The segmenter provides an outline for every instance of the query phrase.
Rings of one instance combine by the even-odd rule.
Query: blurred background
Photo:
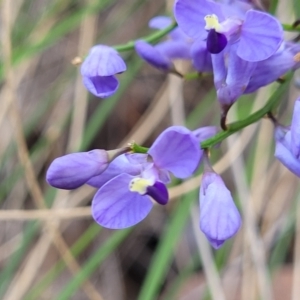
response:
[[[163,299],[173,300],[216,299],[242,300],[300,299],[300,213],[299,180],[274,159],[273,127],[270,121],[264,119],[231,136],[211,153],[215,171],[220,173],[234,197],[243,217],[243,225],[238,234],[217,251],[211,249],[199,228],[198,191],[201,179],[201,169],[193,178],[170,186],[170,204],[165,207],[155,207],[145,220],[133,228],[118,231],[101,228],[92,219],[89,206],[96,189],[86,186],[73,191],[56,190],[45,183],[45,172],[54,158],[71,152],[95,149],[113,149],[133,140],[147,147],[163,129],[174,124],[184,124],[191,129],[219,123],[219,109],[211,76],[186,82],[172,75],[167,75],[147,65],[133,52],[122,53],[129,69],[119,77],[121,84],[117,94],[105,100],[94,97],[83,88],[79,68],[70,63],[75,56],[84,57],[94,44],[117,45],[143,36],[152,32],[147,25],[152,16],[172,14],[172,1],[121,0],[1,0],[0,125],[0,202],[0,299],[11,300],[55,299],[140,300]],[[280,84],[276,83],[261,89],[255,94],[242,97],[230,111],[229,122],[242,119],[263,106]],[[281,22],[290,24],[300,17],[300,0],[271,0],[261,3],[266,9],[278,16]],[[299,75],[295,74],[293,80],[287,86],[278,111],[280,122],[289,125],[294,100],[300,96]],[[185,72],[191,71],[191,65],[177,61],[177,67]],[[285,37],[290,40],[297,35],[289,33]]]

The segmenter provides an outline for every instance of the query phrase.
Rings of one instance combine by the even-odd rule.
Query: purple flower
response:
[[[128,162],[134,165],[142,171],[135,170],[138,174],[121,173],[104,184],[100,188],[94,197],[92,204],[92,213],[94,218],[97,223],[105,227],[113,229],[119,229],[132,226],[141,221],[147,216],[153,205],[151,198],[161,205],[165,205],[168,201],[168,194],[166,184],[170,182],[169,171],[179,178],[185,178],[191,175],[198,166],[200,158],[200,153],[199,144],[195,136],[186,128],[179,126],[173,126],[162,132],[150,148],[147,154],[138,154],[126,155]]]
[[[235,3],[230,6],[208,0],[177,0],[175,3],[174,14],[180,28],[189,36],[195,40],[206,40],[207,48],[211,53],[216,54],[222,52],[227,45],[237,44],[236,54],[242,59],[248,61],[255,62],[267,59],[277,51],[283,39],[283,31],[280,23],[272,15],[251,9],[244,12],[241,7],[237,8]]]
[[[297,176],[300,177],[300,161],[293,155],[291,147],[291,131],[286,128],[282,127],[284,126],[277,125],[275,131],[275,139],[276,143],[275,146],[275,157],[288,169]]]
[[[263,86],[265,86],[273,82],[282,76],[291,69],[295,69],[300,67],[299,63],[295,60],[294,56],[300,51],[300,47],[298,44],[288,43],[282,43],[282,44],[276,53],[269,58],[265,60],[258,63],[255,68],[251,75],[248,85],[244,93],[251,93]]]
[[[125,63],[116,50],[108,46],[102,45],[99,45],[92,47],[88,55],[84,61],[81,67],[81,73],[83,77],[83,82],[86,88],[93,94],[98,97],[105,98],[110,96],[115,93],[118,88],[119,84],[118,80],[115,75],[126,71],[126,65]]]
[[[275,131],[275,140],[276,144],[275,149],[275,157],[286,167],[292,172],[300,178],[300,161],[299,157],[300,153],[300,139],[299,135],[300,129],[300,97],[295,102],[293,114],[292,121],[290,128],[286,127],[276,124]]]
[[[109,156],[107,151],[98,149],[87,152],[82,152],[69,154],[55,159],[50,166],[47,172],[46,177],[47,182],[52,186],[57,188],[64,189],[75,189],[85,184],[88,180],[94,176],[98,175],[104,171],[108,167],[109,161]]]
[[[174,66],[172,62],[175,59],[189,59],[192,57],[190,55],[191,39],[184,34],[179,27],[175,29],[169,33],[170,39],[162,42],[154,46],[144,41],[140,40],[135,43],[135,49],[139,56],[153,66],[159,69],[166,71],[174,71]],[[164,16],[159,16],[150,20],[149,27],[159,29],[163,29],[167,27],[172,24],[172,19],[168,17]]]
[[[251,77],[258,63],[245,61],[238,56],[236,51],[237,47],[236,43],[225,50],[218,54],[212,54],[212,61],[214,73],[214,83],[217,90],[217,96],[222,108],[224,116],[231,106],[245,91],[249,83]]]
[[[241,224],[241,218],[239,212],[236,207],[230,192],[226,187],[221,177],[212,170],[204,172],[200,189],[200,228],[206,236],[212,246],[216,249],[220,248],[224,243],[228,239],[235,235],[239,229]]]
[[[294,156],[295,157],[298,159],[300,158],[300,98],[299,98],[295,101],[293,115],[291,125],[291,149]]]

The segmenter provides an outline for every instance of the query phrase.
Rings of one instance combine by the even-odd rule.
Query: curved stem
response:
[[[280,101],[281,97],[285,92],[288,87],[288,84],[292,77],[294,73],[288,73],[285,78],[287,80],[280,86],[278,88],[269,99],[265,106],[245,119],[240,121],[234,122],[227,125],[228,130],[217,133],[215,136],[206,140],[201,143],[201,148],[209,148],[219,143],[234,133],[248,126],[249,125],[258,121],[265,116],[268,112],[272,111],[273,107]]]
[[[158,31],[152,34],[146,37],[140,39],[143,40],[149,43],[156,43],[163,37],[178,26],[176,22],[175,22],[164,29]],[[124,44],[113,46],[114,49],[120,52],[122,52],[134,49],[135,44],[135,40],[131,41],[130,41],[125,44]]]

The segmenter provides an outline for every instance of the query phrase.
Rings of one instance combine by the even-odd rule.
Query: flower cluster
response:
[[[113,229],[120,229],[135,225],[147,216],[154,204],[166,205],[169,200],[167,185],[171,181],[170,174],[182,180],[192,175],[202,162],[204,169],[200,191],[200,227],[213,247],[217,249],[228,239],[235,235],[241,225],[241,217],[230,192],[219,175],[214,172],[208,158],[208,149],[202,149],[200,143],[218,134],[218,129],[214,126],[203,127],[193,131],[181,126],[174,126],[167,129],[160,134],[149,149],[133,144],[128,147],[111,151],[99,150],[70,154],[57,158],[50,166],[47,172],[47,180],[50,185],[63,189],[74,189],[86,184],[90,185],[98,189],[92,201],[92,214],[96,222],[102,226]],[[265,12],[255,10],[250,1],[236,0],[176,0],[174,6],[174,15],[177,27],[171,17],[159,16],[150,20],[149,27],[164,32],[167,39],[157,43],[157,39],[141,39],[127,44],[144,60],[154,67],[187,78],[189,74],[181,74],[175,69],[174,60],[179,59],[189,60],[196,73],[213,73],[214,84],[221,109],[221,128],[227,131],[226,118],[228,111],[241,95],[255,92],[260,88],[282,78],[287,72],[300,67],[300,43],[284,41],[282,25],[276,18]],[[103,98],[109,97],[117,91],[119,84],[116,75],[126,71],[126,65],[116,48],[104,45],[95,45],[82,63],[81,70],[84,85],[93,95]],[[269,111],[269,115],[275,124],[276,156],[287,168],[300,177],[300,98],[296,101],[291,127],[281,126]]]

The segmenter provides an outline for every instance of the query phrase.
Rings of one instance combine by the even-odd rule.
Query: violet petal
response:
[[[81,66],[81,72],[82,76],[90,77],[101,76],[111,76],[126,71],[126,65],[124,61],[121,57],[116,50],[108,46],[102,45],[98,45],[93,47],[92,47],[88,55],[83,62]]]
[[[114,76],[107,76],[103,77],[101,76],[89,77],[83,76],[83,82],[87,90],[97,97],[105,98],[110,96],[115,93],[119,86],[119,84],[118,79]]]
[[[179,178],[185,178],[191,175],[195,170],[198,166],[201,154],[199,144],[196,137],[192,133],[191,131],[186,128],[182,126],[173,126],[168,128],[160,134],[153,144],[150,148],[148,152],[153,159],[154,163],[157,167],[161,169],[165,169],[169,171]]]
[[[274,17],[266,13],[258,11],[252,10],[247,11],[245,20],[242,26],[240,40],[238,44],[237,55],[246,61],[250,61],[254,62],[261,61],[267,59],[277,51],[280,45],[283,40],[283,30],[281,25],[279,21]]]
[[[298,159],[299,159],[300,153],[300,98],[298,98],[295,102],[294,107],[292,120],[291,125],[291,149],[294,156]]]
[[[97,176],[95,176],[89,179],[86,183],[94,187],[99,188],[101,187],[107,182],[113,178],[123,173],[129,174],[134,176],[140,174],[142,170],[141,165],[131,163],[127,158],[126,154],[123,154],[114,159],[109,165],[107,169],[104,172]]]
[[[206,46],[206,42],[199,39],[198,40],[194,42],[191,48],[191,56],[193,61],[193,65],[197,71],[202,72],[212,72],[212,61],[210,51],[209,53]]]
[[[230,192],[226,187],[221,177],[217,174],[213,172],[205,172],[202,179],[202,183],[200,189],[200,228],[211,242],[213,247],[218,248],[228,239],[235,235],[239,229],[241,224],[241,218],[233,200]]]
[[[170,69],[174,66],[173,65],[171,61],[167,56],[162,53],[155,47],[145,42],[140,40],[140,41],[135,42],[135,49],[138,55],[147,62],[155,67],[165,71]]]
[[[108,156],[106,150],[93,150],[88,152],[82,152],[69,154],[55,159],[50,166],[47,172],[46,177],[47,182],[52,186],[62,189],[74,189],[79,187],[86,183],[90,178],[103,172],[107,168],[108,164]]]
[[[206,0],[177,0],[174,5],[174,15],[177,22],[179,26],[183,31],[186,34],[194,39],[205,39],[207,35],[205,28],[206,24],[204,18],[207,15],[216,14],[220,22],[224,21],[224,17],[221,8],[219,4],[212,1]]]
[[[133,177],[127,174],[121,174],[108,182],[98,190],[92,201],[92,213],[93,217],[97,223],[104,227],[112,229],[123,229],[135,225],[144,219],[149,213],[153,206],[152,202],[148,196],[143,196],[138,193],[129,191],[129,184]]]
[[[225,48],[227,44],[227,39],[225,35],[221,33],[216,32],[215,29],[210,29],[212,30],[209,30],[206,43],[208,51],[213,54],[217,54],[223,51]]]
[[[147,189],[147,195],[148,195],[152,198],[158,203],[162,205],[168,204],[167,203],[169,198],[168,193],[168,191],[166,187],[163,183],[156,181],[153,186],[148,186]]]

